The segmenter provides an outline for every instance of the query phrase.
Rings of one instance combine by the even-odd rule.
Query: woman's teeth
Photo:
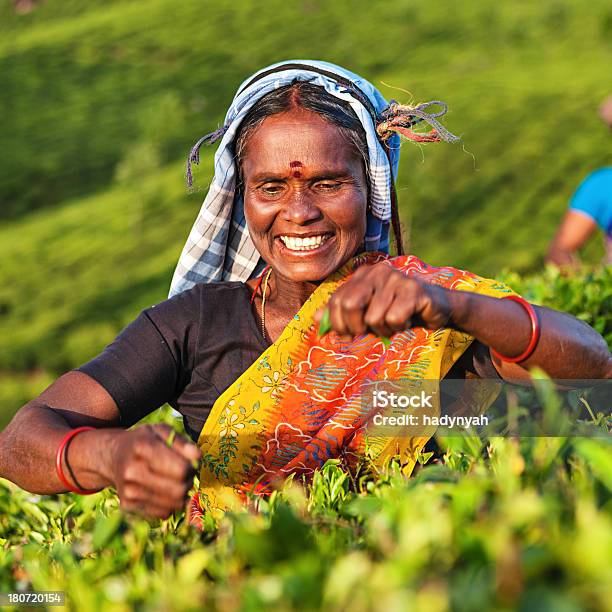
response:
[[[280,236],[280,239],[286,247],[292,250],[301,251],[312,250],[316,249],[325,241],[329,238],[329,234],[321,235],[304,238],[300,238],[292,236]]]

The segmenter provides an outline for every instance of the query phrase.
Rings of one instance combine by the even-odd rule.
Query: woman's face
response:
[[[342,137],[338,128],[310,110],[299,109],[269,117],[255,130],[246,143],[242,167],[244,186],[244,209],[249,232],[255,246],[265,261],[281,276],[292,281],[319,281],[338,269],[352,257],[364,240],[366,225],[367,185],[363,161],[355,149]]]

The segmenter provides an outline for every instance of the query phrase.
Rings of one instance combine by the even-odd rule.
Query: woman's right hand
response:
[[[175,436],[171,446],[166,443],[173,429],[164,424],[141,426],[118,434],[114,440],[110,469],[114,486],[118,494],[121,506],[124,510],[133,511],[145,516],[166,519],[176,510],[184,509],[196,470],[192,464],[200,458],[201,454],[197,446],[180,436]]]

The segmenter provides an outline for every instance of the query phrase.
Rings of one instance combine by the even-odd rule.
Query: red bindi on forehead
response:
[[[291,169],[292,168],[296,168],[303,167],[303,164],[299,161],[291,161],[289,165]],[[294,170],[292,174],[293,178],[301,178],[302,176],[301,172],[297,170]]]

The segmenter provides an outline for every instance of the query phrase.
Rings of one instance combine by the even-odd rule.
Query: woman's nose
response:
[[[285,220],[301,225],[318,220],[322,217],[322,213],[317,205],[316,200],[312,195],[304,192],[298,192],[288,199],[284,208],[283,215]]]

